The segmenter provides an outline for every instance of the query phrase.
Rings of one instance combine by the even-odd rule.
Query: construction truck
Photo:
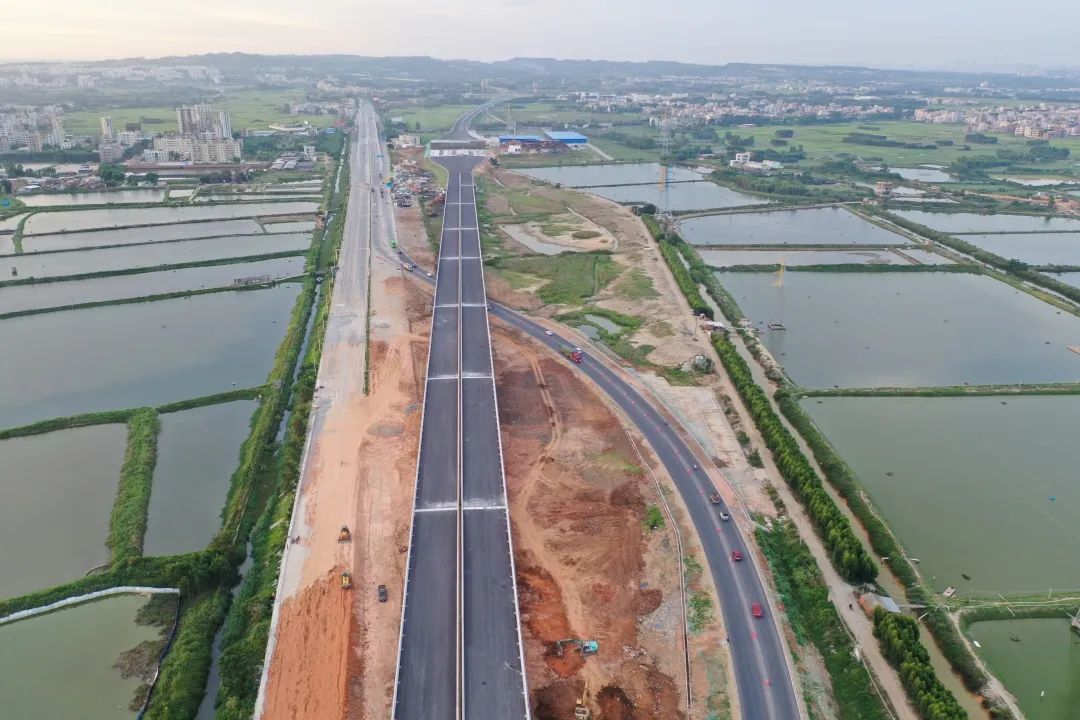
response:
[[[341,576],[341,585],[343,590],[347,590],[352,589],[353,585],[352,577],[350,571],[342,571]]]
[[[569,638],[556,641],[554,645],[555,652],[558,657],[562,657],[564,645],[572,644],[577,646],[579,651],[583,655],[591,655],[597,653],[599,648],[597,640],[583,640],[575,638]]]
[[[344,525],[340,527],[338,538],[338,542],[350,542],[352,538],[351,532],[347,526]]]

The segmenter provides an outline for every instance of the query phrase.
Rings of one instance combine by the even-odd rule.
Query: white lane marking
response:
[[[414,513],[441,512],[456,512],[457,508],[455,503],[451,504],[440,504],[427,507],[418,507],[414,509]]]

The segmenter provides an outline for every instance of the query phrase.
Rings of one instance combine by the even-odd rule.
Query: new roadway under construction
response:
[[[500,442],[485,289],[472,173],[480,159],[469,155],[448,155],[436,158],[449,172],[437,274],[420,446],[393,711],[395,720],[510,720],[529,717],[506,493]]]
[[[486,719],[529,717],[520,648],[516,594],[512,577],[511,541],[504,522],[505,497],[491,369],[488,320],[472,173],[477,157],[450,155],[435,158],[450,171],[438,271],[417,493],[395,698],[395,720],[430,718]],[[720,520],[720,508],[709,501],[714,482],[680,432],[629,383],[604,364],[587,359],[578,367],[624,411],[655,451],[682,496],[703,546],[727,626],[742,717],[755,720],[794,720],[801,716],[786,652],[756,563],[728,561],[734,549],[752,558],[736,523]],[[570,344],[523,315],[505,307],[490,305],[492,315],[559,352]],[[469,121],[492,102],[464,114],[443,141],[469,142]],[[762,617],[752,617],[752,604],[761,603]],[[455,629],[455,612],[463,618]]]

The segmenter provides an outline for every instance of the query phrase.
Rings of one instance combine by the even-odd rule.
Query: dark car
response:
[[[380,583],[377,590],[378,598],[379,602],[384,603],[388,601],[388,592],[386,586]]]

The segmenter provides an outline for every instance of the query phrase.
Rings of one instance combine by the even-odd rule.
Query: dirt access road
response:
[[[403,278],[399,265],[385,258],[380,243],[388,247],[386,213],[369,186],[380,170],[380,145],[369,107],[358,115],[358,137],[354,143],[348,220],[336,276],[308,442],[290,533],[292,540],[283,558],[271,638],[256,717],[278,719],[388,718],[395,662],[409,507],[411,501],[420,415],[419,381],[427,340],[411,330],[428,327],[430,299]],[[351,571],[355,589],[347,591],[341,587],[341,572]],[[339,528],[349,526],[354,541],[338,543]],[[370,393],[365,395],[365,358],[370,351]],[[377,585],[388,585],[388,603],[377,602]],[[367,284],[370,276],[372,321],[368,338]]]

